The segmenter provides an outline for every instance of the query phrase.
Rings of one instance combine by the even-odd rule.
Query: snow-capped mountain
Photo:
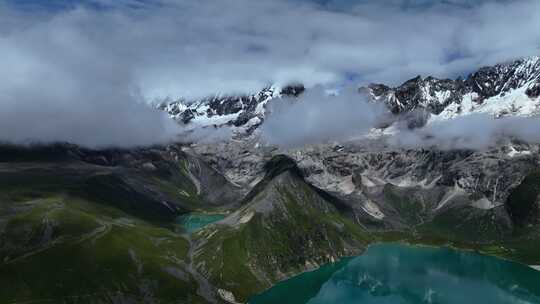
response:
[[[253,129],[260,125],[264,119],[266,108],[266,104],[271,100],[276,98],[297,96],[304,91],[304,85],[291,85],[283,87],[271,86],[264,89],[257,93],[249,95],[231,96],[222,96],[218,95],[194,101],[179,100],[172,102],[163,102],[157,107],[168,112],[170,116],[176,120],[185,124],[191,124],[195,127],[217,126],[228,125],[242,128],[249,133]]]
[[[510,63],[500,64],[490,67],[484,67],[471,74],[465,79],[439,79],[432,77],[423,78],[419,76],[408,81],[396,88],[391,88],[381,84],[370,85],[367,90],[373,100],[385,102],[392,113],[397,114],[414,110],[423,110],[430,114],[430,121],[454,118],[458,116],[474,113],[482,113],[491,114],[497,117],[508,115],[517,115],[528,116],[540,114],[540,57],[525,58]]]
[[[422,119],[418,120],[416,114],[415,123],[410,127],[417,127],[435,121],[455,118],[459,116],[475,113],[484,113],[492,115],[496,118],[509,115],[530,116],[540,114],[540,57],[530,57],[511,62],[481,68],[464,79],[439,79],[431,76],[424,78],[420,76],[411,79],[396,87],[390,87],[383,84],[374,84],[359,88],[359,94],[365,94],[374,102],[383,102],[393,115],[401,115],[420,110]],[[194,101],[180,100],[162,103],[157,107],[169,113],[171,117],[180,122],[195,127],[218,126],[227,125],[239,128],[249,134],[264,121],[269,101],[277,98],[298,96],[305,90],[303,85],[291,85],[282,88],[274,86],[266,88],[255,94],[235,96],[224,96],[218,95]]]

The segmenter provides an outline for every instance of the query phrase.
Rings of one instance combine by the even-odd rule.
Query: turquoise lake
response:
[[[391,304],[428,303],[451,304],[483,303],[490,304],[513,304],[540,303],[540,272],[527,266],[488,256],[446,248],[418,247],[395,244],[373,245],[361,256],[344,260],[338,263],[326,265],[315,271],[305,273],[282,282],[262,294],[250,299],[249,304],[268,304],[273,303],[290,304]]]
[[[222,214],[207,214],[191,213],[189,214],[183,215],[177,218],[177,222],[180,226],[182,232],[188,233],[192,233],[212,223],[216,222],[226,217]]]

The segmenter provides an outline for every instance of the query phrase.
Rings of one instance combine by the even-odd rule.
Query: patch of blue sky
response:
[[[19,10],[32,11],[60,12],[61,11],[73,9],[79,7],[83,7],[96,10],[105,10],[119,8],[137,9],[161,5],[161,1],[157,0],[4,0],[9,7]]]

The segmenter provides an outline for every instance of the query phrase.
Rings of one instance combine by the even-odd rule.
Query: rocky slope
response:
[[[300,171],[292,159],[284,156],[275,156],[266,166],[266,176],[243,200],[243,206],[223,220],[197,234],[197,240],[195,259],[198,270],[202,273],[224,294],[234,295],[236,300],[244,302],[256,291],[261,291],[286,278],[297,273],[316,268],[325,263],[336,261],[342,257],[359,254],[372,239],[367,232],[346,216],[349,208],[337,199],[305,182]]]
[[[240,196],[240,190],[229,182],[219,173],[195,156],[185,153],[181,145],[127,150],[116,149],[102,150],[91,150],[68,144],[24,147],[16,146],[0,146],[0,176],[3,185],[23,186],[33,183],[48,190],[70,190],[78,195],[84,195],[105,200],[113,199],[117,201],[126,201],[126,209],[140,210],[142,215],[149,215],[155,212],[158,218],[170,218],[182,213],[200,208],[228,208],[237,203]],[[132,200],[141,202],[141,207],[128,204]],[[117,189],[124,189],[126,193],[121,195]],[[93,189],[102,189],[94,192]]]
[[[253,149],[238,153],[238,144],[219,143],[211,146],[199,145],[190,148],[201,152],[201,157],[223,172],[228,179],[241,186],[246,191],[256,186],[264,176],[264,164],[277,154],[286,154],[297,163],[306,181],[346,202],[352,208],[355,221],[362,226],[377,230],[394,229],[413,229],[455,209],[468,209],[469,213],[487,217],[492,214],[499,231],[491,230],[491,236],[512,232],[514,224],[506,204],[513,189],[520,185],[529,174],[533,174],[540,163],[539,146],[515,142],[510,144],[481,151],[466,150],[402,149],[370,142],[354,142],[337,145],[316,145],[299,149]],[[405,206],[395,202],[394,197],[401,197]],[[476,241],[481,241],[483,234],[476,234]],[[412,218],[405,215],[409,212],[413,213]]]
[[[284,155],[275,156],[263,166],[264,176],[243,199],[241,207],[223,220],[197,233],[194,239],[196,268],[215,285],[217,295],[226,295],[235,301],[244,301],[255,291],[260,291],[289,276],[346,256],[358,254],[370,243],[377,241],[404,241],[425,244],[448,244],[498,255],[533,264],[538,262],[537,249],[525,245],[540,238],[540,181],[538,177],[538,147],[529,147],[534,155],[511,156],[503,149],[480,153],[471,151],[403,151],[399,154],[394,151],[368,152],[337,151],[332,155],[318,156],[314,154],[296,155],[296,160]],[[320,179],[321,171],[310,157],[321,158],[333,166],[335,176]],[[328,187],[328,180],[337,187]]]
[[[175,230],[175,220],[178,215],[195,210],[223,211],[232,209],[239,205],[240,194],[237,189],[202,161],[183,152],[179,145],[132,150],[108,150],[96,151],[63,144],[50,146],[30,147],[0,146],[0,283],[3,287],[0,296],[1,303],[39,302],[44,303],[158,303],[169,302],[208,303],[204,293],[199,291],[198,274],[189,270],[189,241]]]

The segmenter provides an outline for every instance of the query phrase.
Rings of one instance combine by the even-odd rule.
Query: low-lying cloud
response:
[[[310,145],[350,142],[368,143],[367,139],[376,140],[391,147],[401,149],[433,148],[443,150],[461,149],[482,150],[508,143],[515,140],[530,143],[540,143],[540,118],[512,116],[495,119],[493,115],[482,113],[465,115],[452,119],[436,121],[430,121],[430,113],[420,110],[397,115],[392,115],[383,103],[370,101],[353,87],[346,87],[336,95],[330,94],[320,86],[307,91],[298,98],[288,98],[271,101],[269,105],[270,112],[260,129],[262,138],[267,144],[276,145],[286,148],[294,148]]]
[[[311,144],[349,140],[354,137],[363,135],[379,123],[385,115],[386,111],[382,103],[369,103],[366,97],[358,93],[358,91],[351,87],[346,88],[337,95],[330,94],[319,86],[307,91],[298,98],[287,98],[270,102],[270,113],[261,128],[262,137],[268,143],[288,147],[296,147]]]
[[[453,119],[431,123],[421,129],[411,130],[404,128],[400,128],[399,131],[388,139],[388,143],[394,146],[409,148],[435,148],[443,150],[460,149],[466,149],[481,150],[498,145],[506,143],[512,140],[517,140],[530,143],[540,143],[540,119],[532,117],[507,117],[495,119],[491,115],[485,114],[472,114]]]

